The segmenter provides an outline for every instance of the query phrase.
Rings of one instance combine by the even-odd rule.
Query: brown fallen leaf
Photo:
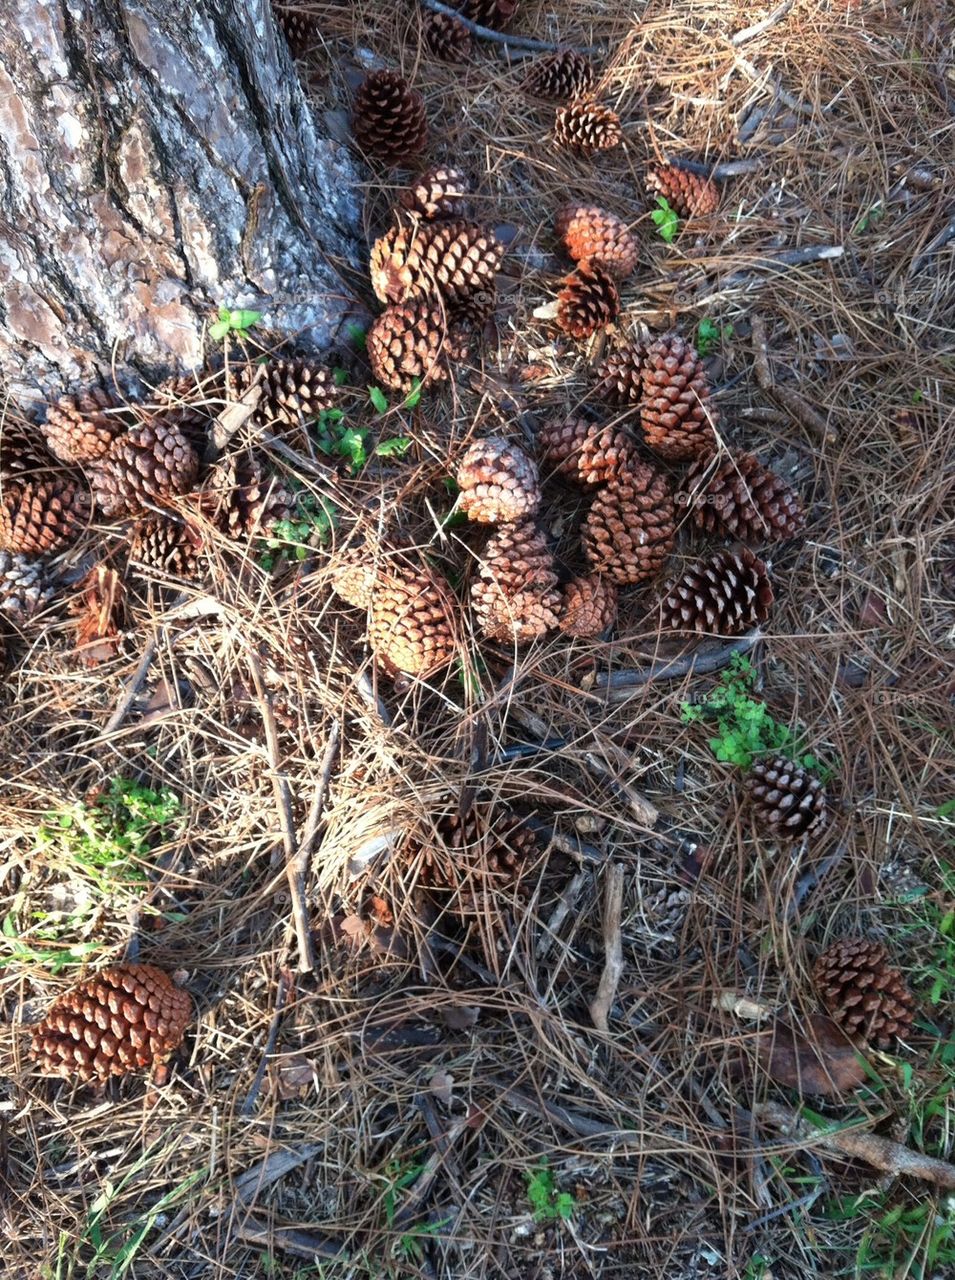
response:
[[[296,1054],[281,1062],[275,1075],[274,1082],[275,1093],[279,1099],[284,1100],[301,1097],[312,1088],[315,1077],[315,1068],[305,1057]]]
[[[865,1080],[865,1063],[855,1046],[835,1022],[821,1014],[810,1014],[802,1027],[794,1027],[783,1019],[777,1019],[770,1028],[756,1037],[757,1058],[761,1067],[774,1082],[805,1094],[836,1097],[858,1088]]]

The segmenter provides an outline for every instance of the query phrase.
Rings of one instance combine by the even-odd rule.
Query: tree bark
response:
[[[0,0],[0,374],[17,398],[29,400],[84,386],[112,367],[129,388],[202,363],[202,324],[219,305],[261,310],[263,326],[300,335],[305,345],[323,348],[332,342],[351,304],[338,269],[358,260],[357,176],[347,150],[319,135],[267,0]]]

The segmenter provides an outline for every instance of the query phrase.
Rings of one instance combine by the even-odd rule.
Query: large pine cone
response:
[[[439,292],[452,304],[479,294],[494,293],[496,275],[503,259],[503,247],[489,231],[465,222],[438,222],[429,224],[395,227],[378,240],[373,247],[370,264],[371,283],[377,296],[384,302],[398,302]]]
[[[151,964],[119,964],[108,967],[57,998],[45,1018],[33,1028],[31,1054],[43,1074],[78,1078],[82,1081],[103,1080],[150,1066],[179,1047],[192,1016],[192,998],[162,970]]]
[[[536,465],[520,446],[500,438],[490,437],[473,442],[459,464],[456,477],[460,492],[459,504],[470,520],[482,523],[505,523],[523,519],[536,513],[542,497]]]
[[[136,523],[131,531],[129,558],[132,567],[149,573],[155,571],[163,575],[187,579],[195,576],[202,542],[198,529],[170,518],[156,516]]]
[[[199,469],[199,458],[197,452],[178,428],[158,417],[133,427],[116,439],[91,472],[91,484],[95,501],[105,515],[110,516],[133,512],[152,503],[160,505],[171,497],[185,493],[192,487]]]
[[[122,434],[130,424],[129,413],[116,412],[124,404],[116,394],[104,388],[94,387],[76,396],[65,396],[47,406],[46,420],[42,427],[48,446],[55,457],[66,464],[85,463],[102,457],[118,435]]]
[[[56,551],[72,542],[79,534],[88,515],[88,498],[85,489],[73,478],[55,475],[49,479],[27,479],[10,481],[4,485],[0,499],[0,550],[33,555]]]
[[[5,481],[17,478],[22,479],[40,470],[45,475],[54,464],[55,460],[47,447],[42,429],[31,422],[12,415],[8,409],[8,414],[0,414],[0,480]]]
[[[711,402],[708,378],[695,348],[679,335],[671,332],[646,347],[642,369],[641,424],[647,444],[659,457],[672,462],[685,461],[710,454],[716,450],[717,444],[712,424],[717,420],[717,412]]]
[[[333,373],[328,367],[305,357],[275,358],[265,367],[261,382],[261,395],[253,418],[273,431],[281,427],[300,428],[318,418],[320,412],[336,407],[340,398],[340,389],[336,386]],[[257,377],[260,365],[250,364],[241,369],[237,378],[237,389],[241,397]]]
[[[455,605],[447,587],[433,572],[389,561],[377,576],[372,593],[368,640],[377,660],[389,675],[399,674],[426,678],[454,660],[456,648]]]
[[[25,623],[55,594],[47,566],[43,560],[5,551],[0,551],[0,614],[18,626]]]
[[[471,31],[457,17],[433,11],[426,11],[423,17],[423,35],[428,48],[438,58],[448,63],[460,65],[469,63],[473,55],[473,37]]]
[[[662,196],[679,216],[684,218],[707,215],[715,212],[719,204],[719,190],[711,179],[687,172],[669,164],[652,168],[646,174],[646,188],[651,197]]]
[[[354,101],[352,123],[354,136],[363,151],[392,166],[408,163],[426,147],[428,140],[428,125],[423,97],[399,74],[389,70],[378,70],[367,75],[358,90]]]
[[[365,611],[369,608],[372,600],[378,571],[372,554],[365,547],[339,552],[329,574],[330,587],[338,596],[348,604]]]
[[[572,49],[563,49],[536,59],[532,62],[524,84],[525,91],[539,97],[556,101],[567,101],[590,94],[596,84],[596,74],[593,64],[587,56]]]
[[[577,270],[565,279],[563,288],[558,295],[557,321],[561,329],[573,338],[584,339],[613,322],[620,312],[620,296],[612,274],[601,264],[591,260],[584,260],[578,264]]]
[[[596,393],[604,398],[609,405],[617,407],[627,407],[639,405],[643,396],[642,372],[646,356],[646,348],[641,343],[628,343],[611,352],[605,359],[597,371]]]
[[[404,210],[428,222],[443,219],[463,219],[468,217],[474,184],[471,178],[461,170],[448,165],[436,165],[424,171],[399,197],[399,204]]]
[[[786,482],[748,453],[737,453],[722,457],[698,459],[688,471],[684,486],[696,526],[711,535],[716,534],[748,542],[765,543],[782,541],[793,538],[805,527],[805,514],[799,497]]]
[[[606,485],[636,460],[636,451],[633,442],[625,432],[614,427],[591,422],[581,417],[572,416],[566,419],[558,418],[547,419],[539,428],[537,437],[542,459],[567,479],[590,485]]]
[[[588,559],[597,571],[607,574],[620,585],[633,585],[656,575],[663,567],[673,547],[675,535],[674,503],[666,480],[652,468],[635,459],[631,466],[622,470],[596,497],[582,529],[583,546]]]
[[[825,790],[820,780],[797,764],[782,756],[769,759],[755,761],[745,783],[746,789],[751,799],[757,822],[775,836],[795,839],[805,835],[817,836],[825,826],[828,818]]]
[[[573,578],[564,586],[559,622],[560,630],[568,636],[582,638],[598,637],[617,619],[618,593],[616,585],[609,577],[592,574]]]
[[[488,541],[479,570],[480,578],[472,584],[471,598],[479,629],[489,639],[503,643],[527,643],[557,628],[561,599],[553,558],[543,534],[529,520],[501,527]]]
[[[737,550],[723,549],[688,569],[678,580],[668,585],[661,606],[661,626],[669,629],[727,636],[739,635],[765,621],[774,600],[766,565],[746,547]]]
[[[587,155],[616,147],[622,141],[622,130],[619,116],[611,109],[594,102],[573,102],[567,106],[559,108],[556,114],[554,128],[554,137],[557,144]]]
[[[558,213],[555,222],[555,233],[566,249],[569,256],[575,261],[590,259],[597,261],[616,278],[624,279],[632,274],[638,264],[638,247],[635,239],[621,218],[596,206],[574,204],[565,205]]]
[[[848,938],[835,942],[818,957],[813,968],[813,980],[826,1010],[851,1038],[859,1038],[881,1048],[890,1048],[896,1038],[905,1038],[913,1024],[916,1002],[901,973],[891,966],[887,949],[879,943],[865,938]]]
[[[465,0],[463,7],[464,16],[477,24],[491,29],[502,30],[511,22],[518,5],[518,0]]]
[[[445,316],[428,298],[417,298],[388,308],[375,321],[367,335],[367,352],[372,373],[377,383],[389,389],[410,393],[416,383],[445,381],[449,375],[449,362],[463,358],[464,350],[453,329],[449,331]]]
[[[269,536],[278,521],[288,519],[294,505],[293,496],[277,475],[271,474],[263,457],[250,453],[231,456],[221,461],[206,480],[200,502],[212,522],[227,536],[234,539]]]
[[[539,856],[540,846],[535,832],[525,821],[499,806],[489,816],[472,809],[463,820],[457,812],[440,817],[436,825],[436,838],[416,842],[421,858],[420,877],[423,884],[440,898],[450,911],[465,918],[477,915],[484,917],[497,906],[496,896],[519,887],[519,881],[529,866]]]
[[[294,58],[302,57],[316,40],[318,32],[315,19],[312,15],[297,8],[288,8],[272,0],[273,13],[285,36],[292,54]]]

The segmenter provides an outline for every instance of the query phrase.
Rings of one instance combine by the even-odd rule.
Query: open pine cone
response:
[[[489,437],[473,441],[459,464],[456,477],[460,492],[459,505],[470,520],[482,523],[505,523],[523,519],[536,513],[542,500],[537,466],[520,446],[498,437]]]
[[[384,69],[368,73],[356,94],[353,109],[352,128],[357,142],[365,153],[393,166],[408,163],[426,147],[428,140],[428,126],[423,97],[400,75],[393,71]]]
[[[254,413],[254,421],[279,434],[282,428],[301,428],[316,419],[321,412],[337,407],[341,397],[341,390],[335,383],[333,371],[325,365],[302,356],[273,358],[259,374],[261,366],[251,363],[240,370],[236,381],[240,397],[246,392],[256,378],[260,378],[261,395]]]
[[[425,170],[399,196],[399,206],[409,213],[429,222],[444,219],[466,219],[469,214],[473,183],[470,177],[459,169],[445,165],[438,165]]]
[[[230,455],[221,460],[206,479],[200,499],[200,505],[211,521],[227,536],[234,539],[269,536],[278,521],[288,519],[294,505],[293,495],[277,476],[270,472],[265,457],[251,452]]]
[[[463,7],[464,16],[481,26],[496,30],[502,30],[511,22],[518,5],[518,0],[465,0]]]
[[[315,21],[312,15],[297,8],[288,7],[272,0],[272,9],[278,23],[284,33],[293,57],[302,57],[316,40],[317,32]]]
[[[672,550],[675,536],[675,517],[673,501],[666,478],[635,458],[631,465],[622,469],[596,496],[583,526],[582,537],[585,554],[595,570],[607,575],[620,585],[633,585],[651,578],[662,570]]]
[[[628,407],[640,405],[643,395],[642,371],[646,355],[646,348],[641,343],[628,343],[611,352],[604,360],[597,372],[596,393],[613,407]]]
[[[739,635],[767,620],[773,601],[773,594],[766,565],[745,546],[735,550],[724,549],[687,569],[679,579],[668,585],[661,604],[661,626],[668,629],[729,636]]]
[[[470,62],[473,55],[473,37],[471,31],[456,17],[431,10],[424,12],[422,24],[424,39],[430,51],[440,60],[453,64],[462,65]]]
[[[696,350],[678,334],[669,333],[651,343],[645,350],[641,371],[642,393],[640,408],[641,424],[647,445],[660,457],[671,462],[685,461],[708,455],[716,450],[717,443],[713,425],[717,419],[716,408],[711,404],[708,378]]]
[[[610,324],[617,318],[620,308],[620,296],[613,276],[600,262],[585,260],[579,263],[576,271],[567,277],[558,296],[557,311],[557,322],[561,329],[575,339],[584,339]]]
[[[719,191],[712,179],[684,171],[672,165],[652,167],[646,175],[646,188],[651,197],[662,196],[679,216],[684,218],[708,215],[716,211],[719,204]]]
[[[901,973],[891,966],[887,949],[879,943],[865,938],[846,938],[833,943],[817,958],[813,970],[814,983],[826,1010],[848,1035],[885,1049],[892,1047],[896,1038],[905,1038],[913,1025],[916,1002]]]
[[[475,225],[459,221],[441,222],[392,227],[373,247],[370,264],[371,282],[377,296],[384,302],[401,302],[439,292],[451,304],[482,293],[494,293],[496,275],[503,259],[503,247],[490,232]]]
[[[107,516],[129,513],[154,503],[160,505],[171,497],[185,493],[192,487],[198,472],[200,458],[183,433],[160,416],[131,428],[116,439],[91,471],[91,485],[96,503]]]
[[[622,141],[622,130],[619,116],[611,109],[594,102],[573,102],[567,106],[559,108],[555,117],[554,138],[558,146],[566,147],[584,154],[589,154],[616,147]]]
[[[88,515],[88,495],[78,481],[67,476],[54,475],[48,479],[26,479],[10,481],[4,484],[0,498],[0,550],[25,554],[39,554],[56,551],[72,542],[79,534]]]
[[[558,626],[561,597],[553,559],[544,536],[530,520],[502,526],[489,540],[479,567],[479,579],[472,584],[471,599],[479,629],[489,639],[502,643],[528,643]]]
[[[387,562],[377,576],[372,592],[368,640],[378,662],[388,674],[427,678],[453,661],[456,651],[456,622],[455,605],[447,586],[429,569],[412,567],[392,560]]]
[[[572,203],[562,207],[555,220],[555,234],[563,244],[569,256],[575,261],[590,259],[598,262],[617,279],[624,279],[632,274],[638,264],[638,247],[635,239],[622,219],[611,213],[598,207]]]
[[[0,480],[23,479],[38,471],[45,473],[53,466],[55,461],[46,444],[42,429],[24,419],[13,416],[8,409],[7,416],[0,415]]]
[[[567,418],[551,418],[540,425],[537,437],[542,461],[555,469],[567,479],[596,486],[608,484],[636,459],[635,445],[626,433],[614,427],[591,422],[581,417],[572,416]]]
[[[572,49],[561,49],[533,60],[524,83],[525,91],[535,96],[555,101],[567,101],[590,94],[593,90],[596,82],[596,74],[593,64],[587,56]]]
[[[618,604],[617,587],[609,577],[596,574],[573,577],[563,588],[559,622],[560,630],[567,636],[581,638],[592,638],[600,636],[616,620]]]
[[[85,463],[99,458],[107,451],[116,437],[130,426],[130,415],[121,413],[123,403],[119,396],[104,388],[94,387],[76,396],[65,396],[47,406],[46,417],[42,429],[51,452],[59,460],[68,464]]]
[[[776,542],[794,538],[805,526],[805,514],[799,497],[786,482],[748,453],[731,453],[718,458],[703,458],[694,463],[688,471],[684,486],[692,507],[694,523],[705,532],[756,543]]]
[[[129,558],[131,567],[146,572],[147,577],[153,570],[165,576],[188,579],[195,576],[203,539],[198,529],[170,518],[156,516],[136,523],[131,533]]]
[[[99,1081],[150,1066],[179,1047],[192,1015],[191,997],[162,970],[151,964],[117,964],[104,969],[93,977],[73,987],[56,1000],[43,1020],[33,1028],[31,1054],[43,1074]]]
[[[0,550],[0,615],[16,625],[24,625],[53,595],[55,590],[50,572],[44,560]]]
[[[417,383],[438,382],[449,378],[449,362],[463,358],[466,349],[455,334],[453,329],[449,331],[444,313],[427,298],[417,298],[388,308],[375,321],[367,335],[367,352],[372,373],[377,383],[390,389],[409,393]]]
[[[420,858],[420,881],[453,913],[466,918],[500,908],[500,895],[516,888],[528,867],[540,855],[540,846],[534,830],[518,816],[499,806],[489,815],[472,809],[464,819],[456,812],[441,816],[436,825],[436,838],[415,841],[414,851]]]
[[[745,786],[751,800],[756,821],[773,835],[795,840],[803,835],[816,836],[824,829],[828,817],[826,792],[820,780],[796,763],[780,756],[756,761],[746,779]]]

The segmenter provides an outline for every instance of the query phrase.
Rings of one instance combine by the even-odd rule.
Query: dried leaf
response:
[[[92,667],[112,657],[117,650],[125,603],[125,590],[117,572],[100,563],[94,566],[78,585],[77,593],[69,604],[70,611],[76,618],[76,648],[81,650],[85,664]]]
[[[450,1108],[452,1104],[453,1094],[454,1077],[446,1072],[436,1072],[429,1081],[429,1087],[431,1091],[446,1107]]]
[[[858,1088],[865,1080],[865,1064],[850,1040],[835,1022],[821,1014],[811,1014],[802,1028],[796,1028],[779,1018],[770,1029],[756,1038],[757,1054],[760,1065],[775,1083],[797,1090],[801,1093],[835,1097]]]
[[[275,1079],[275,1092],[279,1099],[284,1100],[301,1097],[311,1089],[314,1081],[314,1069],[311,1063],[301,1055],[295,1055],[280,1064]]]

